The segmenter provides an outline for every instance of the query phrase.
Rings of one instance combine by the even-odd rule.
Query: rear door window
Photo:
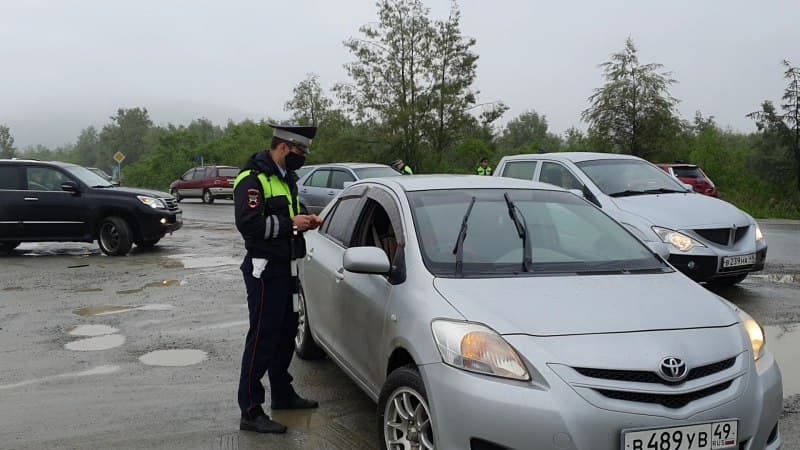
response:
[[[328,181],[330,173],[330,170],[325,169],[321,169],[316,171],[312,173],[308,179],[305,184],[307,186],[324,188],[328,187]]]
[[[20,188],[20,177],[18,168],[12,165],[0,165],[0,189],[7,190],[16,190]]]
[[[527,180],[532,180],[538,163],[538,161],[508,161],[503,168],[502,176]]]

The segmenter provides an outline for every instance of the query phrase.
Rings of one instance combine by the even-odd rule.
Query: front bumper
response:
[[[723,258],[726,256],[734,256],[729,254],[721,255],[711,252],[707,252],[710,254],[691,253],[687,254],[675,253],[671,253],[669,257],[669,263],[689,277],[696,281],[706,281],[714,279],[743,274],[763,270],[765,265],[767,250],[767,245],[755,251],[756,259],[754,265],[730,268],[723,268]]]
[[[182,214],[182,210],[169,211],[152,209],[139,216],[139,227],[136,231],[137,239],[142,240],[149,240],[163,237],[166,233],[171,233],[181,228],[183,224]]]
[[[749,450],[762,449],[777,450],[782,442],[777,426],[783,403],[780,371],[772,355],[767,352],[742,378],[741,395],[715,407],[678,419],[660,415],[656,404],[649,413],[620,412],[594,406],[578,394],[576,390],[547,367],[543,368],[545,383],[519,382],[471,373],[439,363],[420,366],[432,412],[437,449],[510,449],[565,450],[569,449],[618,450],[622,448],[621,429],[668,427],[734,418],[739,420],[738,433],[741,449]],[[481,446],[473,445],[479,439]]]

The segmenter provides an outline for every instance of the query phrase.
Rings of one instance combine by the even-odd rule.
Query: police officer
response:
[[[293,378],[288,371],[293,354],[298,318],[293,302],[293,294],[299,289],[293,260],[305,256],[304,231],[317,228],[322,222],[318,216],[305,214],[300,209],[297,191],[295,171],[304,164],[317,127],[281,126],[271,125],[273,133],[270,149],[252,155],[236,179],[234,186],[235,220],[237,228],[244,239],[247,253],[241,266],[246,288],[249,313],[249,326],[242,359],[238,398],[241,414],[240,429],[262,433],[286,433],[286,427],[274,421],[264,412],[265,392],[261,379],[267,372],[269,377],[272,410],[283,409],[306,409],[319,407],[317,402],[300,397],[291,386]]]
[[[398,159],[393,161],[390,166],[403,175],[413,175],[413,170],[407,165],[406,165],[402,159]]]
[[[485,157],[480,160],[480,161],[479,165],[476,170],[476,174],[478,175],[487,176],[491,176],[492,174],[492,169],[489,165],[489,160]]]

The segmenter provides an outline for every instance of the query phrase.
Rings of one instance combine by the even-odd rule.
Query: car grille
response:
[[[735,363],[736,357],[735,357],[691,369],[684,380],[677,382],[668,382],[654,372],[648,371],[620,370],[588,368],[573,368],[578,372],[587,377],[620,381],[647,383],[658,383],[668,385],[677,385],[689,381],[712,375],[732,367]]]
[[[594,389],[599,393],[609,398],[620,400],[635,402],[657,404],[673,409],[682,408],[691,402],[723,391],[732,385],[732,381],[729,381],[703,389],[692,392],[679,394],[661,394],[599,389]]]
[[[731,228],[697,229],[693,231],[706,240],[722,245],[732,245],[738,242],[748,233],[749,226],[743,226],[745,227]]]
[[[174,211],[178,210],[178,204],[177,200],[171,197],[167,197],[169,198],[162,198],[162,199],[166,205],[168,210],[170,211]]]

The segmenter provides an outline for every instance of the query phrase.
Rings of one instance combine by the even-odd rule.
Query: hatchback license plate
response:
[[[722,264],[723,268],[726,268],[742,266],[747,266],[755,264],[756,259],[755,254],[748,254],[746,255],[732,256],[724,257]]]
[[[623,431],[624,441],[623,450],[711,450],[735,448],[738,446],[738,420],[728,420],[716,422],[678,427],[643,430]]]

